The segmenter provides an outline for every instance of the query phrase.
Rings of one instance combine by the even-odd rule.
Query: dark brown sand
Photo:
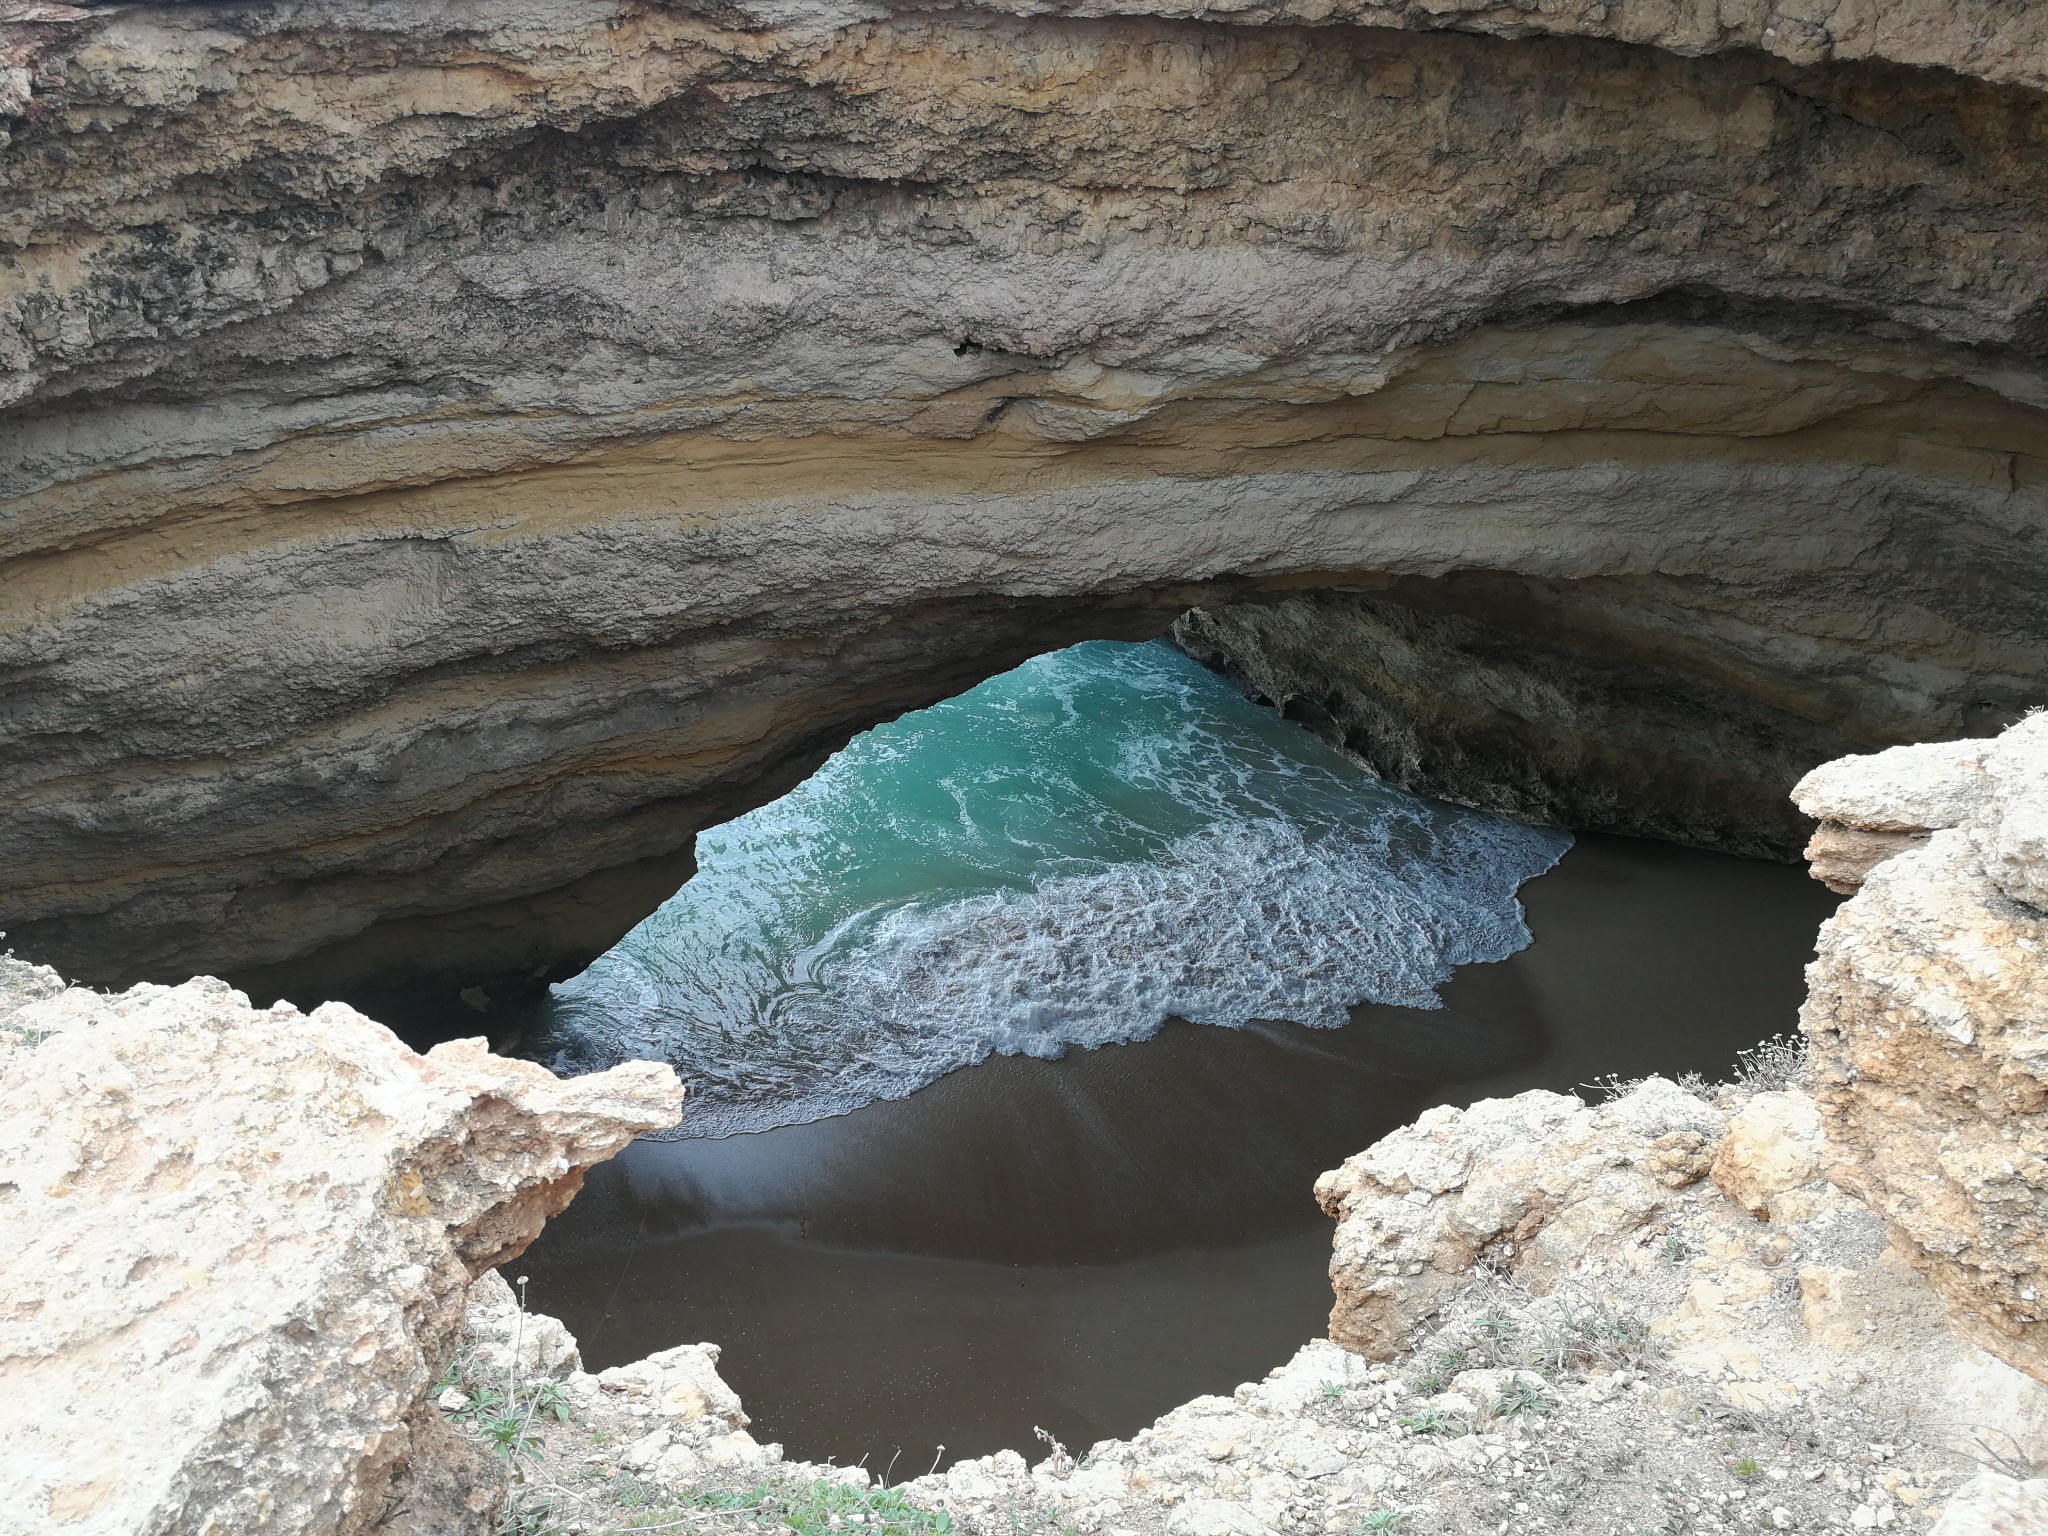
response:
[[[1179,1402],[1262,1374],[1324,1328],[1329,1227],[1310,1194],[1315,1176],[1430,1106],[1541,1087],[1568,1089],[1608,1074],[1728,1074],[1739,1050],[1794,1026],[1815,929],[1837,900],[1798,870],[1631,839],[1590,836],[1522,892],[1536,942],[1505,962],[1460,970],[1436,1011],[1364,1006],[1341,1031],[1277,1024],[1239,1031],[1174,1022],[1152,1040],[1044,1061],[1005,1057],[957,1072],[910,1098],[804,1126],[716,1141],[642,1142],[592,1173],[586,1190],[516,1268],[532,1277],[530,1303],[572,1327],[593,1370],[682,1342],[714,1340],[763,1440],[782,1440],[792,1456],[884,1465],[901,1450],[896,1476],[924,1471],[943,1442],[947,1460],[1009,1447],[1032,1453],[1037,1425],[1079,1451],[1100,1437],[1128,1435]]]

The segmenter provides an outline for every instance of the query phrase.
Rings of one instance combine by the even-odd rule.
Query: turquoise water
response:
[[[586,1071],[634,1057],[669,1060],[690,1086],[684,1133],[714,1137],[809,1121],[910,1092],[997,1052],[1042,1057],[1152,1035],[1169,1015],[1232,1028],[1265,1018],[1336,1028],[1361,1001],[1432,1007],[1453,966],[1500,959],[1530,942],[1515,891],[1564,855],[1571,836],[1420,799],[1386,786],[1336,748],[1258,705],[1167,644],[1088,643],[1039,657],[956,698],[862,734],[784,799],[699,836],[697,876],[587,971],[553,989],[544,1040],[558,1070]]]

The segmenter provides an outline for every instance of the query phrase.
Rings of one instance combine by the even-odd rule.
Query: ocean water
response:
[[[1055,1058],[1069,1049],[1145,1039],[1172,1017],[1231,1028],[1269,1019],[1334,1029],[1362,1002],[1433,1008],[1454,966],[1501,959],[1530,942],[1516,890],[1565,854],[1571,836],[1417,798],[1384,785],[1345,754],[1261,706],[1165,643],[1091,642],[1039,657],[962,695],[862,734],[787,797],[699,836],[697,875],[586,972],[552,989],[538,1043],[558,1071],[588,1071],[633,1058],[669,1060],[690,1086],[682,1135],[710,1138],[803,1123],[899,1097],[994,1054]]]

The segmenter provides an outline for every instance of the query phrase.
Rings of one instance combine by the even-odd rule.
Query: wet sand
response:
[[[1799,870],[1630,839],[1590,836],[1522,892],[1536,942],[1505,962],[1460,970],[1436,1011],[1364,1006],[1341,1031],[1274,1024],[1238,1031],[1174,1022],[1152,1040],[1044,1061],[1002,1057],[955,1073],[910,1098],[801,1126],[714,1141],[640,1142],[604,1166],[516,1269],[532,1277],[531,1303],[572,1327],[593,1370],[682,1342],[714,1340],[763,1440],[782,1440],[791,1455],[923,1471],[943,1442],[947,1461],[1007,1447],[1031,1452],[1036,1425],[1078,1450],[1105,1436],[1126,1436],[1175,1404],[1263,1373],[1324,1327],[1329,1228],[1310,1193],[1315,1176],[1433,1104],[1654,1072],[1727,1075],[1740,1049],[1794,1027],[1815,928],[1838,901]]]

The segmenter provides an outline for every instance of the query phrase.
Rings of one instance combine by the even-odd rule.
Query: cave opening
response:
[[[1323,1327],[1329,1225],[1308,1194],[1317,1175],[1433,1104],[1656,1073],[1727,1076],[1743,1049],[1795,1026],[1804,960],[1833,897],[1791,865],[1607,832],[1568,835],[1396,790],[1327,738],[1254,699],[1165,640],[1074,644],[861,736],[787,797],[702,835],[694,879],[586,972],[555,987],[512,1047],[575,1071],[638,1055],[670,1059],[693,1087],[681,1138],[645,1139],[603,1166],[522,1262],[535,1306],[568,1322],[593,1370],[708,1337],[766,1439],[800,1457],[881,1464],[1032,1450],[1039,1427],[1075,1447],[1134,1431],[1171,1405],[1255,1375]]]
[[[561,1016],[533,1017],[617,972],[625,938],[673,897],[750,910],[711,856],[750,812],[787,816],[830,757],[885,723],[1077,644],[1152,643],[1399,798],[1408,842],[1295,802],[1263,835],[1274,858],[1200,864],[1238,824],[1153,819],[1127,858],[1064,845],[1060,873],[958,883],[796,925],[830,963],[918,958],[917,984],[822,993],[780,972],[767,1030],[871,1045],[912,1001],[923,1029],[855,1089],[816,1051],[724,1096],[699,1081],[699,1123],[735,1134],[636,1143],[605,1164],[518,1267],[595,1366],[718,1339],[756,1430],[899,1481],[940,1453],[1077,1449],[1199,1393],[1226,1392],[1322,1332],[1329,1226],[1309,1197],[1315,1175],[1433,1104],[1539,1085],[1730,1067],[1738,1051],[1792,1023],[1801,960],[1831,903],[1791,862],[1808,832],[1785,802],[1802,772],[1845,755],[1995,732],[2048,695],[2048,6],[682,6],[654,1],[0,6],[0,931],[24,955],[97,988],[223,976],[256,1001],[347,1001],[425,1042],[487,1033],[571,1061]],[[453,1214],[527,1108],[478,1091],[444,1115],[408,1088],[403,1146],[345,1166],[378,1107],[294,1049],[299,1017],[280,1009],[246,1074],[158,998],[120,1030],[139,1092],[67,1029],[37,1044],[26,1166],[69,1170],[6,1184],[34,1334],[9,1513],[239,1530],[498,1527],[439,1383],[474,1261],[498,1258],[583,1176],[525,1164],[514,1198],[474,1223]],[[1232,1502],[1206,1514],[1214,1461],[1146,1488],[1132,1525],[1636,1527],[1636,1508],[1705,1490],[1776,1525],[1967,1519],[1955,1425],[2026,1423],[1990,1396],[1966,1404],[1917,1313],[1871,1302],[1891,1237],[1950,1302],[1969,1301],[1979,1341],[2039,1375],[2037,1293],[2000,1232],[2031,1092],[1990,1029],[2023,990],[1968,992],[1969,1050],[1938,968],[2015,954],[2006,898],[2039,894],[2038,837],[2020,880],[1965,877],[1959,852],[1912,914],[1869,902],[1831,933],[1815,1023],[1844,1026],[1818,1078],[1869,1049],[1850,1030],[1926,1033],[1813,1116],[1850,1117],[1865,1249],[1808,1240],[1844,1210],[1831,1193],[1760,1255],[1755,1322],[1822,1335],[1869,1330],[1813,1377],[1778,1368],[1756,1381],[1679,1383],[1600,1404],[1642,1440],[1527,1443],[1483,1505],[1435,1484],[1436,1452],[1386,1434],[1344,1436],[1356,1473],[1311,1463],[1283,1422],[1229,1473]],[[1403,846],[1441,880],[1399,956],[1308,944],[1348,872]],[[1136,932],[1106,888],[1206,869],[1208,899]],[[944,956],[1095,983],[1079,1001],[942,985]],[[619,1449],[642,1401],[564,1427],[546,1474]],[[1451,833],[1505,823],[1573,831],[1473,871]],[[1861,856],[1955,819],[1839,824],[1835,857]],[[716,1503],[722,1481],[675,1474],[682,1524],[772,1519]],[[1732,1253],[1659,1277],[1748,1308]],[[1185,984],[1190,944],[1235,922],[1240,940],[1206,993]],[[432,1088],[441,1066],[408,1059],[366,1018],[347,1035]],[[688,1021],[701,1038],[758,1044],[745,1009]],[[475,1079],[596,1098],[502,1059]],[[661,1036],[678,996],[658,975],[633,1026]],[[1113,1018],[1097,1049],[1055,1051],[1080,1011]],[[1063,1497],[1054,1523],[1108,1526],[1108,1510]],[[1922,1149],[1964,1147],[1930,1198]],[[565,1500],[504,1518],[594,1524]]]
[[[2026,679],[1893,659],[1872,649],[1860,590],[1845,600],[1840,629],[1854,632],[1854,651],[1833,633],[1829,583],[1799,583],[1812,634],[1787,636],[1781,623],[1788,588],[1653,572],[1564,578],[1464,567],[1436,575],[1333,570],[1277,579],[1237,576],[1078,600],[982,595],[937,605],[877,631],[770,651],[768,664],[653,724],[670,746],[649,763],[637,743],[651,735],[632,695],[594,692],[581,714],[628,762],[581,764],[577,748],[560,748],[560,813],[538,828],[520,806],[521,839],[493,836],[487,855],[577,878],[489,902],[462,895],[469,872],[451,856],[430,901],[324,942],[311,926],[280,934],[291,959],[222,971],[252,996],[351,1001],[417,1045],[481,1032],[501,1040],[526,1027],[536,1000],[604,955],[692,875],[697,835],[787,795],[861,732],[959,695],[1049,649],[1095,641],[1133,644],[1160,638],[1400,789],[1529,823],[1646,838],[1780,862],[1797,861],[1810,827],[1788,801],[1789,786],[1817,763],[1897,743],[1999,729],[2020,716]],[[320,884],[293,882],[279,907],[324,922],[332,909]],[[1916,623],[1945,622],[1955,597],[1933,582],[1912,595]],[[344,903],[356,887],[329,882]]]

